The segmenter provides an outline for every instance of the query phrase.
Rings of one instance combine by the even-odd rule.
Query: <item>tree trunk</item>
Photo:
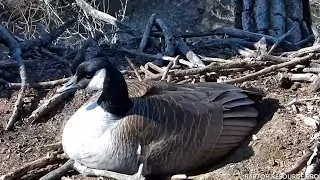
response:
[[[291,34],[286,39],[291,42],[296,43],[310,36],[311,32],[310,27],[312,23],[310,9],[309,1],[305,0],[235,0],[235,20],[234,26],[237,28],[252,32],[258,33],[265,34],[276,37],[280,37],[292,28],[294,28]],[[239,20],[242,22],[240,26]]]

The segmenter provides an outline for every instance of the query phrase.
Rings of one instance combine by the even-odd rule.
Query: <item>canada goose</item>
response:
[[[96,59],[83,62],[78,67],[75,74],[71,80],[58,90],[59,94],[72,90],[78,89],[99,90],[100,92],[79,109],[75,113],[67,122],[64,128],[62,136],[63,149],[68,156],[76,162],[93,169],[106,170],[129,175],[136,173],[141,162],[136,150],[141,146],[145,164],[142,175],[154,175],[187,174],[193,170],[204,165],[214,164],[218,160],[234,149],[249,135],[251,130],[256,126],[258,113],[254,106],[255,101],[249,97],[255,97],[255,93],[244,90],[232,85],[211,82],[179,85],[172,83],[153,81],[144,82],[134,81],[126,81],[118,69],[106,60]]]

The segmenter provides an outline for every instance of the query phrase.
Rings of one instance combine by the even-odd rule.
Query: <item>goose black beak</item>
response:
[[[57,94],[58,93],[62,94],[70,91],[75,91],[79,89],[78,85],[77,84],[77,76],[73,76],[71,79],[60,88],[57,90]]]

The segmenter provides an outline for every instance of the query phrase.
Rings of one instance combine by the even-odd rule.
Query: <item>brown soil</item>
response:
[[[261,111],[261,118],[260,123],[254,133],[259,140],[253,140],[249,137],[248,142],[244,142],[242,146],[226,157],[226,159],[212,169],[212,172],[202,175],[200,179],[243,179],[246,174],[278,174],[291,167],[294,163],[304,152],[310,144],[310,140],[312,136],[312,129],[308,127],[295,117],[295,113],[291,110],[280,106],[297,97],[309,97],[313,94],[306,94],[305,89],[308,85],[303,83],[301,88],[295,91],[293,90],[280,88],[277,79],[277,75],[273,74],[265,77],[260,77],[256,80],[248,82],[241,85],[262,89],[266,95]],[[90,95],[83,91],[77,92],[74,98],[70,98],[67,102],[61,103],[57,109],[53,109],[47,117],[45,117],[41,123],[31,124],[23,120],[42,102],[40,101],[51,96],[55,91],[55,89],[41,90],[29,89],[24,100],[24,104],[22,120],[16,124],[13,131],[3,131],[4,127],[11,114],[12,108],[17,96],[17,92],[12,93],[7,91],[0,84],[0,115],[0,175],[7,173],[21,166],[26,163],[37,159],[46,155],[47,151],[40,147],[44,145],[54,143],[59,141],[61,137],[61,132],[65,120],[69,118],[84,102]],[[29,82],[36,82],[56,79],[64,77],[67,73],[62,69],[66,69],[60,63],[42,56],[41,61],[29,67],[27,66]],[[7,70],[7,81],[18,82],[19,78],[17,70]],[[315,107],[311,111],[306,108],[306,105],[298,105],[299,109],[302,114],[311,115],[317,110],[317,104],[311,104]],[[77,179],[88,179],[77,175],[72,176]]]

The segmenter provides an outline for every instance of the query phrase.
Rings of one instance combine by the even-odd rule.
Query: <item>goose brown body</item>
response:
[[[127,81],[126,84],[129,98],[133,105],[123,116],[114,116],[108,112],[102,113],[100,118],[93,118],[93,114],[80,108],[66,124],[63,134],[63,146],[66,153],[70,158],[90,168],[107,170],[127,174],[135,174],[140,163],[144,163],[143,175],[162,174],[185,174],[204,165],[213,164],[237,147],[250,133],[257,123],[258,112],[254,107],[255,101],[250,97],[255,97],[255,93],[244,90],[232,85],[216,83],[202,83],[179,85],[172,83],[147,81],[149,82]],[[98,92],[83,106],[86,110],[90,106],[99,107],[97,102],[102,92]],[[141,148],[141,156],[137,155],[139,144]]]
[[[258,113],[252,106],[254,102],[240,89],[232,85],[212,83],[199,83],[191,85],[179,85],[160,82],[132,82],[128,84],[129,94],[133,102],[134,106],[125,118],[122,130],[118,134],[128,135],[120,139],[125,143],[137,143],[136,138],[138,136],[142,147],[146,147],[144,153],[147,159],[147,168],[150,163],[148,171],[156,174],[169,173],[186,173],[202,165],[213,163],[239,145],[240,142],[251,132],[252,128],[256,126]]]

